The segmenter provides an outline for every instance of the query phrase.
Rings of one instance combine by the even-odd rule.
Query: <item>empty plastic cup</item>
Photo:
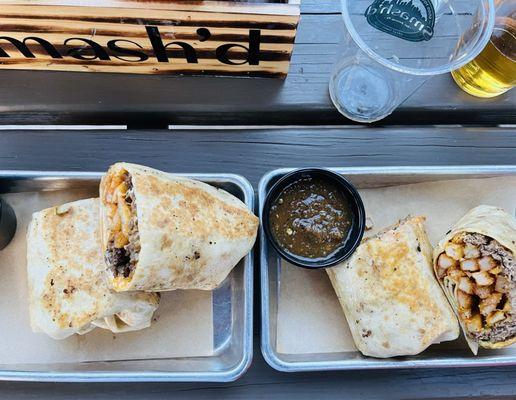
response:
[[[448,73],[465,65],[477,56],[488,43],[494,24],[494,0],[341,0],[342,13],[348,33],[343,44],[343,49],[330,80],[330,94],[333,102],[339,111],[348,118],[360,122],[372,122],[380,120],[392,113],[397,107],[431,76]]]

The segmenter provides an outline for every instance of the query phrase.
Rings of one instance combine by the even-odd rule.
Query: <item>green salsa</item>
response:
[[[331,256],[345,245],[350,233],[353,223],[353,215],[348,200],[338,185],[324,178],[304,177],[288,185],[277,197],[271,206],[269,218],[272,233],[282,249],[296,256],[311,259],[322,259]]]

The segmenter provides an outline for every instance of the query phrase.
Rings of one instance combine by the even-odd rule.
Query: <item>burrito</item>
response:
[[[31,327],[36,332],[43,332],[55,339],[64,339],[74,334],[84,334],[98,327],[108,329],[116,333],[138,330],[150,326],[153,314],[159,303],[159,294],[139,292],[127,293],[116,293],[109,289],[105,264],[101,248],[99,199],[87,199],[44,210],[34,214],[27,233],[27,268]]]
[[[418,354],[432,344],[456,339],[459,334],[459,328],[456,318],[433,273],[432,264],[432,248],[424,228],[424,217],[414,217],[405,219],[373,237],[364,240],[349,260],[334,268],[326,269],[346,317],[356,346],[363,355],[381,358]]]
[[[253,247],[257,235],[258,220],[241,201],[224,191],[203,183],[134,164],[118,163],[111,167],[101,182],[100,188],[103,240],[103,249],[109,269],[110,286],[117,291],[143,290],[148,291],[165,291],[179,289],[194,289],[211,290],[219,286],[238,263]]]
[[[516,219],[503,210],[495,207],[482,205],[470,211],[459,221],[437,246],[434,253],[435,272],[458,317],[469,345],[474,354],[477,354],[479,346],[483,348],[501,348],[516,343]]]

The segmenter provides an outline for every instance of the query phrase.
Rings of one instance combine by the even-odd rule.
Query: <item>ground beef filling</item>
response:
[[[516,336],[516,320],[514,319],[512,320],[506,320],[500,323],[495,324],[484,332],[476,334],[475,338],[479,340],[492,342],[495,343],[504,342]]]
[[[483,256],[490,256],[501,263],[503,272],[510,281],[516,282],[516,261],[510,251],[509,251],[495,240],[493,240],[481,234],[468,234],[464,236],[463,241],[467,244],[471,244],[477,246]]]
[[[114,239],[111,239],[108,244],[108,248],[106,253],[106,257],[108,264],[111,268],[115,277],[122,276],[126,278],[130,277],[138,261],[140,249],[140,241],[136,208],[136,201],[131,176],[129,173],[125,173],[123,179],[127,188],[124,198],[125,202],[131,208],[131,218],[129,221],[129,227],[128,244],[127,244],[120,248],[116,247]]]
[[[498,243],[498,242],[480,234],[466,234],[463,239],[464,243],[473,245],[478,247],[482,256],[490,256],[499,262],[502,270],[502,274],[508,281],[504,291],[510,300],[511,306],[510,318],[501,321],[480,332],[474,334],[475,338],[479,340],[493,342],[503,342],[516,336],[516,261],[510,251]]]

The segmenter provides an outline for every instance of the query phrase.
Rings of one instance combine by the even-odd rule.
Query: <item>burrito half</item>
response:
[[[99,203],[98,199],[87,199],[48,209],[34,214],[27,235],[27,267],[31,324],[34,332],[43,332],[56,339],[63,339],[76,333],[83,334],[97,327],[108,329],[114,332],[124,332],[142,329],[150,326],[152,317],[159,303],[159,295],[154,293],[135,292],[131,293],[113,293],[108,286],[106,268],[101,249],[101,241]]]
[[[435,250],[434,257],[436,274],[456,312],[469,345],[473,352],[477,354],[479,346],[485,348],[500,348],[508,346],[516,342],[516,219],[501,209],[490,206],[479,206],[469,212],[459,221],[439,244]]]
[[[459,327],[455,316],[434,276],[432,268],[432,249],[425,231],[423,216],[405,219],[375,236],[364,240],[350,259],[344,263],[327,271],[345,314],[356,346],[364,355],[382,358],[418,354],[432,344],[456,339],[459,334]]]
[[[102,180],[100,188],[103,229],[103,248],[108,266],[111,286],[117,291],[139,290],[152,291],[163,291],[179,289],[198,289],[211,290],[219,286],[237,264],[251,249],[256,239],[258,220],[241,201],[228,193],[204,183],[176,176],[135,164],[119,163],[112,166]]]

